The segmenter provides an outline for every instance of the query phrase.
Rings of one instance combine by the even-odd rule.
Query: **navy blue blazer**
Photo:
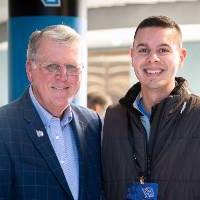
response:
[[[58,160],[51,144],[44,126],[34,106],[33,105],[27,90],[23,96],[18,100],[1,108],[0,109],[0,199],[27,200],[73,200],[72,196]],[[100,199],[101,187],[101,175],[100,152],[100,145],[101,121],[96,113],[85,108],[77,106],[72,106],[72,110],[73,114],[72,127],[76,136],[76,140],[79,156],[79,200],[96,200]],[[37,136],[36,130],[40,130],[43,131],[44,135],[40,137]]]

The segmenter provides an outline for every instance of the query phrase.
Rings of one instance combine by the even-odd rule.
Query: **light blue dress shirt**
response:
[[[62,119],[53,116],[39,104],[33,93],[31,86],[29,89],[29,93],[32,101],[45,127],[49,138],[56,154],[68,184],[74,198],[74,200],[78,200],[79,192],[79,171],[78,152],[73,131],[70,125],[71,120],[72,121],[73,117],[70,105],[66,110]]]
[[[150,123],[150,119],[151,113],[147,113],[144,108],[143,104],[141,102],[141,98],[139,94],[138,96],[134,102],[133,105],[142,115],[141,114],[140,119],[146,131],[147,135],[147,139],[149,142],[150,132],[151,125]]]

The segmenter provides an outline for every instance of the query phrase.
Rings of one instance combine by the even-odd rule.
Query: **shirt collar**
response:
[[[43,108],[34,95],[32,89],[31,85],[29,88],[29,91],[30,97],[40,117],[45,127],[49,126],[51,122],[52,119],[57,117],[55,117],[51,114],[44,108]],[[61,127],[63,128],[72,121],[73,117],[71,106],[69,105],[64,112],[64,114],[61,120]]]
[[[63,128],[72,121],[73,117],[72,110],[71,106],[68,106],[64,113],[63,117],[61,121],[61,125]]]
[[[138,102],[142,97],[141,93],[139,93],[136,98],[134,102],[133,103],[133,107],[137,109],[138,110],[139,110],[138,106]]]
[[[150,113],[146,111],[142,102],[142,96],[140,92],[136,98],[136,99],[133,104],[133,107],[140,111],[141,113],[149,119],[150,119],[151,113]]]

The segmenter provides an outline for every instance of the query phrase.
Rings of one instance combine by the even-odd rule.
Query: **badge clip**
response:
[[[140,176],[139,181],[140,179],[140,184],[144,184],[144,176]]]

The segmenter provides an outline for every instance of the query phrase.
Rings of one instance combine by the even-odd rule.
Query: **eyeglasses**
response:
[[[62,67],[65,67],[66,71],[66,74],[70,76],[76,76],[80,75],[81,71],[82,73],[83,66],[80,65],[76,66],[72,64],[58,65],[60,64],[51,63],[53,64],[43,65],[40,64],[42,68],[46,70],[48,72],[52,74],[61,74],[62,72]]]

